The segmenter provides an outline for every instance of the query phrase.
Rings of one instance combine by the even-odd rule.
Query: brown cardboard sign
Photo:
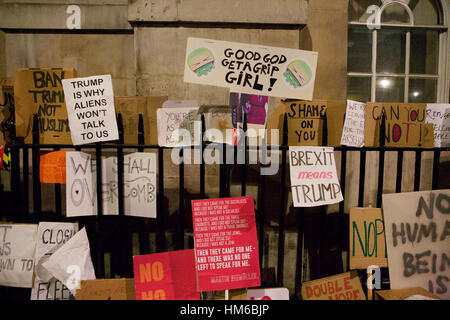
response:
[[[6,85],[7,81],[0,80],[0,127],[2,132],[0,134],[0,144],[4,144],[9,142],[9,133],[3,130],[5,121],[7,121],[10,116],[10,110],[11,106],[14,106],[14,87],[11,85]]]
[[[441,300],[441,298],[433,294],[421,287],[416,287],[412,288],[403,289],[385,290],[381,290],[375,291],[375,300],[403,300],[414,295],[418,295],[437,300]]]
[[[76,292],[76,300],[135,300],[135,292],[134,279],[120,278],[122,279],[107,279],[85,280],[81,280],[80,287]]]
[[[39,123],[40,143],[45,144],[72,144],[68,121],[67,111],[65,103],[64,94],[61,82],[62,79],[73,78],[77,76],[76,69],[50,68],[21,68],[17,72],[14,78],[14,96],[15,106],[16,136],[25,138],[25,143],[32,143],[32,123],[34,113],[38,114],[39,118]]]
[[[386,245],[384,233],[384,225],[382,216],[382,212],[380,208],[350,208],[350,214],[349,218],[350,224],[349,228],[350,234],[349,241],[350,265],[350,269],[365,269],[372,265],[376,265],[380,267],[386,267],[388,266]]]
[[[426,104],[418,103],[408,103],[386,102],[381,103],[373,102],[368,102],[366,106],[365,127],[365,146],[379,146],[379,141],[381,121],[383,114],[386,120],[385,143],[387,146],[408,147],[433,147],[434,143],[433,128],[426,124]]]
[[[278,142],[281,146],[284,115],[286,112],[288,119],[288,146],[322,146],[323,117],[326,113],[327,117],[328,146],[339,146],[343,128],[344,117],[346,108],[346,101],[316,100],[311,101],[293,100],[285,100],[271,113],[267,121],[267,143],[271,146],[271,130],[275,129],[279,130],[279,140]]]
[[[124,134],[124,144],[138,144],[138,122],[140,112],[143,115],[145,144],[158,145],[157,118],[157,109],[162,107],[162,104],[169,98],[166,96],[115,96],[115,107],[116,113],[121,113],[123,122]]]
[[[362,288],[360,280],[356,271],[352,271],[344,273],[303,283],[301,293],[303,300],[366,300],[364,292]]]

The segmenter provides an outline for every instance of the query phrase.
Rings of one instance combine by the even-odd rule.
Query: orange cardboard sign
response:
[[[366,300],[365,296],[360,280],[356,271],[352,271],[303,283],[301,293],[303,300]]]
[[[415,295],[419,295],[425,297],[438,300],[442,299],[421,287],[413,287],[415,288],[399,289],[383,290],[379,290],[375,291],[375,300],[403,300]]]
[[[66,184],[66,151],[54,151],[52,152],[42,152],[40,156],[40,183],[55,183]]]
[[[134,278],[129,279],[123,278],[121,279],[107,279],[85,280],[81,280],[80,284],[80,288],[76,292],[76,300],[135,300],[135,293]]]

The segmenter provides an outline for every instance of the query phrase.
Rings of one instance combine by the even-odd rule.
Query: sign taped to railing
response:
[[[426,111],[426,123],[433,124],[434,130],[434,147],[450,147],[450,104],[427,104]]]
[[[364,130],[365,114],[366,104],[364,103],[351,100],[347,100],[347,106],[344,125],[341,140],[342,145],[357,147],[364,147]]]

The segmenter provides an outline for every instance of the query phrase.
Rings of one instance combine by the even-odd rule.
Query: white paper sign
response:
[[[434,127],[434,143],[435,147],[450,147],[450,104],[427,104],[426,113],[426,123],[432,123]]]
[[[343,200],[341,189],[337,176],[334,155],[334,149],[330,147],[291,146],[289,147],[290,175],[293,201],[295,207],[311,207],[337,203]]]
[[[388,253],[389,276],[391,289],[403,289],[413,287],[421,287],[444,299],[450,299],[450,189],[441,190],[388,194],[382,194],[382,203],[384,216],[385,234]]]
[[[35,278],[33,287],[31,293],[31,300],[68,300],[73,298],[68,288],[50,274],[42,265],[46,261],[50,258],[50,256],[72,237],[78,230],[78,223],[44,222],[40,222],[38,227],[36,248],[35,255]]]
[[[157,110],[158,139],[158,143],[160,146],[171,147],[183,146],[200,145],[201,141],[201,122],[197,112],[199,108],[177,108],[161,108]],[[179,133],[177,129],[182,129],[186,136]],[[196,134],[197,131],[200,134]]]
[[[95,215],[97,211],[96,180],[95,178],[90,155],[82,152],[66,152],[66,217],[86,216]]]
[[[32,278],[34,267],[34,254],[36,242],[37,225],[17,224],[0,224],[0,285],[2,286],[28,288],[32,288]]]
[[[312,100],[317,62],[318,53],[316,52],[243,43],[230,42],[197,38],[188,38],[187,44],[184,77],[185,82],[225,87],[234,92],[298,99]]]
[[[356,147],[364,147],[364,129],[365,113],[366,105],[365,103],[349,100],[347,100],[347,105],[344,124],[341,140],[341,145],[351,146]]]
[[[81,145],[95,142],[117,140],[118,138],[118,131],[114,103],[114,96],[112,84],[111,75],[102,75],[83,78],[62,79],[62,82],[67,109],[72,141],[74,145]]]
[[[124,203],[125,215],[152,218],[156,218],[156,153],[132,153],[124,156]],[[111,157],[104,160],[103,165],[103,173],[102,178],[104,178],[102,194],[105,214],[114,214],[118,215],[118,187],[117,164],[117,157]]]
[[[287,288],[269,288],[265,289],[248,289],[247,292],[247,296],[246,300],[289,300],[289,292]]]
[[[63,283],[71,292],[74,295],[80,284],[80,280],[91,280],[96,279],[90,253],[90,249],[89,242],[85,228],[83,228],[52,254],[48,260],[41,265],[54,277]]]

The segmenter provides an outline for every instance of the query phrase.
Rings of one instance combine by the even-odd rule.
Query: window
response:
[[[449,97],[449,73],[448,30],[450,6],[448,1],[428,0],[349,0],[348,56],[348,64],[347,95],[348,99],[361,101],[433,103],[435,102],[448,103]]]

